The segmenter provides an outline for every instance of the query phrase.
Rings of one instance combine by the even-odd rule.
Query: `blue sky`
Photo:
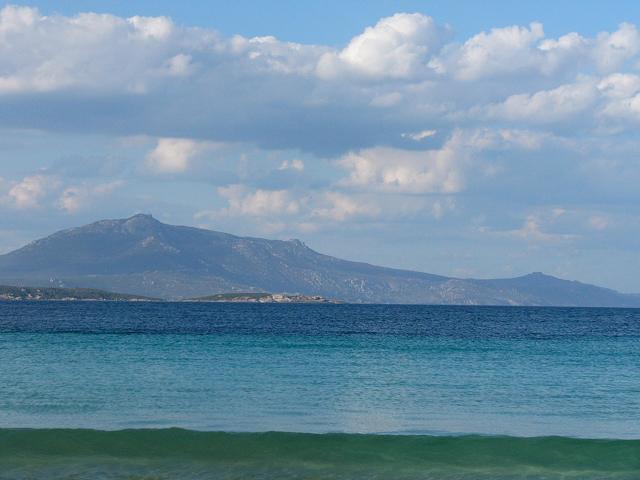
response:
[[[640,190],[640,136],[640,5],[636,2],[433,2],[399,1],[342,2],[245,2],[57,1],[4,5],[0,18],[0,253],[54,231],[99,219],[148,212],[165,221],[271,238],[300,238],[319,251],[351,259],[462,277],[508,277],[538,271],[640,293]]]

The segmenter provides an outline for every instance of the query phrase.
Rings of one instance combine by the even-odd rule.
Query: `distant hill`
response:
[[[127,219],[105,220],[85,226],[62,231],[0,256],[0,282],[7,284],[68,287],[87,287],[169,299],[191,298],[221,293],[258,292],[273,291],[294,294],[315,295],[352,302],[490,305],[620,306],[640,307],[640,297],[622,294],[612,290],[536,273],[512,279],[482,280],[452,278],[426,273],[394,269],[343,260],[316,252],[298,240],[281,241],[238,236],[196,228],[163,224],[149,215],[137,215]]]
[[[116,293],[93,289],[83,288],[66,288],[44,287],[26,287],[4,286],[0,285],[0,300],[11,300],[15,301],[22,300],[79,300],[114,301],[137,301],[154,300],[147,297]]]

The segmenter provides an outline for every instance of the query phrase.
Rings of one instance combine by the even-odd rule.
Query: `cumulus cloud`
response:
[[[146,165],[149,170],[154,173],[163,174],[182,173],[188,170],[192,159],[199,153],[212,146],[209,144],[195,141],[190,139],[176,138],[160,138],[154,148],[146,155]]]
[[[26,176],[21,180],[12,184],[3,199],[3,203],[18,209],[31,209],[40,207],[43,198],[60,185],[60,181],[58,178],[41,174]]]
[[[235,57],[233,60],[246,60],[247,62],[244,66],[250,71],[246,72],[251,74],[251,69],[255,72],[274,72],[279,74],[292,75],[313,76],[316,68],[316,63],[321,56],[330,50],[326,46],[304,45],[292,42],[284,42],[272,36],[264,36],[248,38],[237,35],[225,43],[221,42],[219,46]]]
[[[521,241],[536,245],[566,243],[576,241],[580,239],[580,235],[573,233],[566,233],[561,231],[571,226],[573,218],[581,216],[581,212],[574,211],[570,212],[566,209],[561,207],[541,208],[525,214],[521,226],[517,228],[507,229],[494,229],[486,227],[480,227],[479,231],[486,235],[496,238],[506,238]]]
[[[311,213],[311,217],[316,217],[328,219],[335,221],[342,222],[350,218],[358,216],[375,217],[379,215],[381,211],[380,207],[369,201],[367,202],[339,192],[327,192],[320,197],[319,201],[319,205],[312,209]]]
[[[442,68],[451,69],[455,77],[464,80],[473,80],[483,77],[520,72],[540,67],[543,59],[539,52],[532,47],[536,42],[544,38],[544,31],[541,23],[531,23],[529,27],[513,26],[502,28],[495,28],[488,32],[479,33],[466,41],[460,48],[451,50],[450,57],[442,61],[438,60],[437,64]]]
[[[267,149],[295,149],[327,157],[380,146],[399,148],[409,139],[423,141],[432,130],[444,136],[462,125],[506,128],[505,121],[541,125],[557,133],[563,120],[578,117],[595,131],[629,131],[623,120],[638,117],[637,91],[623,82],[632,81],[634,65],[640,60],[640,37],[635,25],[624,23],[615,30],[587,38],[574,31],[556,38],[547,37],[540,22],[490,29],[458,43],[452,42],[448,27],[439,26],[433,18],[420,13],[399,13],[379,20],[339,48],[286,42],[269,35],[251,38],[236,35],[227,38],[212,30],[182,26],[165,17],[121,17],[106,14],[44,15],[32,7],[6,6],[0,10],[0,54],[4,60],[0,74],[0,93],[6,101],[0,104],[0,126],[87,133],[111,133],[123,136],[144,135],[166,139],[149,161],[159,171],[176,173],[188,168],[190,151],[186,140],[169,140],[191,138],[198,141],[244,142]],[[162,154],[164,148],[184,149],[169,158]]]
[[[279,167],[278,170],[293,170],[298,171],[300,172],[304,170],[304,163],[302,160],[298,159],[294,159],[292,160],[284,160]]]
[[[492,167],[484,161],[482,156],[483,152],[510,149],[514,150],[539,148],[542,138],[537,133],[519,130],[457,129],[440,148],[425,150],[409,150],[385,147],[378,147],[348,153],[338,161],[338,165],[348,171],[348,176],[340,182],[341,186],[381,192],[417,194],[449,194],[461,192],[465,188],[467,173],[472,170],[490,173]]]
[[[616,32],[600,32],[593,43],[593,56],[599,69],[606,72],[622,67],[625,62],[637,55],[640,50],[640,34],[635,25],[628,23],[622,23]]]
[[[72,184],[68,184],[61,176],[44,173],[33,174],[12,182],[0,179],[0,206],[21,210],[48,209],[52,211],[58,209],[71,214],[90,207],[95,200],[109,195],[124,185],[124,180],[115,180],[107,182]]]
[[[551,242],[567,240],[571,240],[575,238],[575,235],[571,234],[565,234],[551,233],[544,231],[541,219],[535,215],[528,215],[522,226],[518,229],[506,232],[508,235],[529,241],[536,242]]]
[[[554,238],[547,233],[542,232],[540,223],[539,219],[532,215],[531,215],[526,218],[524,223],[522,227],[516,230],[510,231],[509,234],[526,239],[535,240],[548,240]]]
[[[221,212],[227,215],[265,216],[270,215],[291,215],[297,213],[300,209],[300,203],[286,190],[269,190],[259,189],[253,192],[243,185],[232,185],[218,188],[218,194],[227,200],[229,206]]]
[[[635,74],[629,74],[617,73],[602,78],[598,85],[598,89],[603,97],[602,107],[599,113],[602,117],[610,121],[623,123],[630,120],[635,121],[640,120],[640,77]]]
[[[173,21],[167,17],[152,17],[134,16],[128,19],[128,23],[133,26],[134,35],[150,40],[163,41],[170,37],[174,29]]]
[[[180,53],[168,59],[165,63],[167,70],[169,75],[180,77],[183,76],[187,76],[192,73],[194,67],[192,63],[192,59],[191,55]]]
[[[96,199],[110,194],[124,185],[124,181],[120,180],[94,185],[87,184],[70,186],[64,189],[59,196],[57,204],[59,208],[71,214],[87,208],[91,206],[92,202]]]
[[[454,150],[447,147],[440,150],[430,151],[415,151],[378,147],[348,154],[340,160],[340,165],[349,171],[349,176],[341,183],[346,186],[393,192],[416,193],[452,193],[459,192],[463,187],[463,173],[457,157]]]
[[[371,222],[397,222],[401,219],[441,219],[444,214],[455,208],[455,202],[451,197],[431,198],[412,198],[402,195],[389,195],[383,198],[376,194],[359,192],[348,192],[335,189],[324,191],[277,190],[251,189],[243,185],[232,185],[218,189],[218,195],[226,201],[227,205],[218,209],[198,211],[193,217],[204,226],[246,223],[249,218],[252,227],[263,233],[269,234],[280,233],[286,230],[293,233],[308,233],[328,229],[335,229],[345,225],[364,224]]]
[[[633,74],[616,73],[602,78],[597,87],[603,96],[616,99],[621,98],[628,98],[634,95],[640,91],[640,76]]]
[[[488,116],[506,120],[522,121],[534,123],[540,123],[555,122],[576,116],[586,111],[596,103],[599,93],[594,81],[586,80],[578,83],[563,85],[550,90],[545,90],[529,94],[520,94],[511,96],[501,103],[487,107],[486,111]]]
[[[353,38],[345,48],[338,52],[325,53],[318,62],[318,74],[324,78],[332,78],[345,73],[352,73],[374,78],[410,78],[419,74],[425,74],[429,58],[437,52],[448,35],[446,29],[437,26],[433,18],[417,13],[412,14],[400,13],[380,20],[375,26],[369,27],[361,34]]]

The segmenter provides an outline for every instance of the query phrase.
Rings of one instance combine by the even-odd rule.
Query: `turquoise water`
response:
[[[92,303],[1,303],[0,312],[0,478],[505,478],[640,478],[640,310],[319,305],[126,304]]]

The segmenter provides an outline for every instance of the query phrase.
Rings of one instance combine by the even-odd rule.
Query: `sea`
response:
[[[640,309],[443,306],[104,302],[0,302],[0,479],[474,479],[479,480],[640,479]]]

